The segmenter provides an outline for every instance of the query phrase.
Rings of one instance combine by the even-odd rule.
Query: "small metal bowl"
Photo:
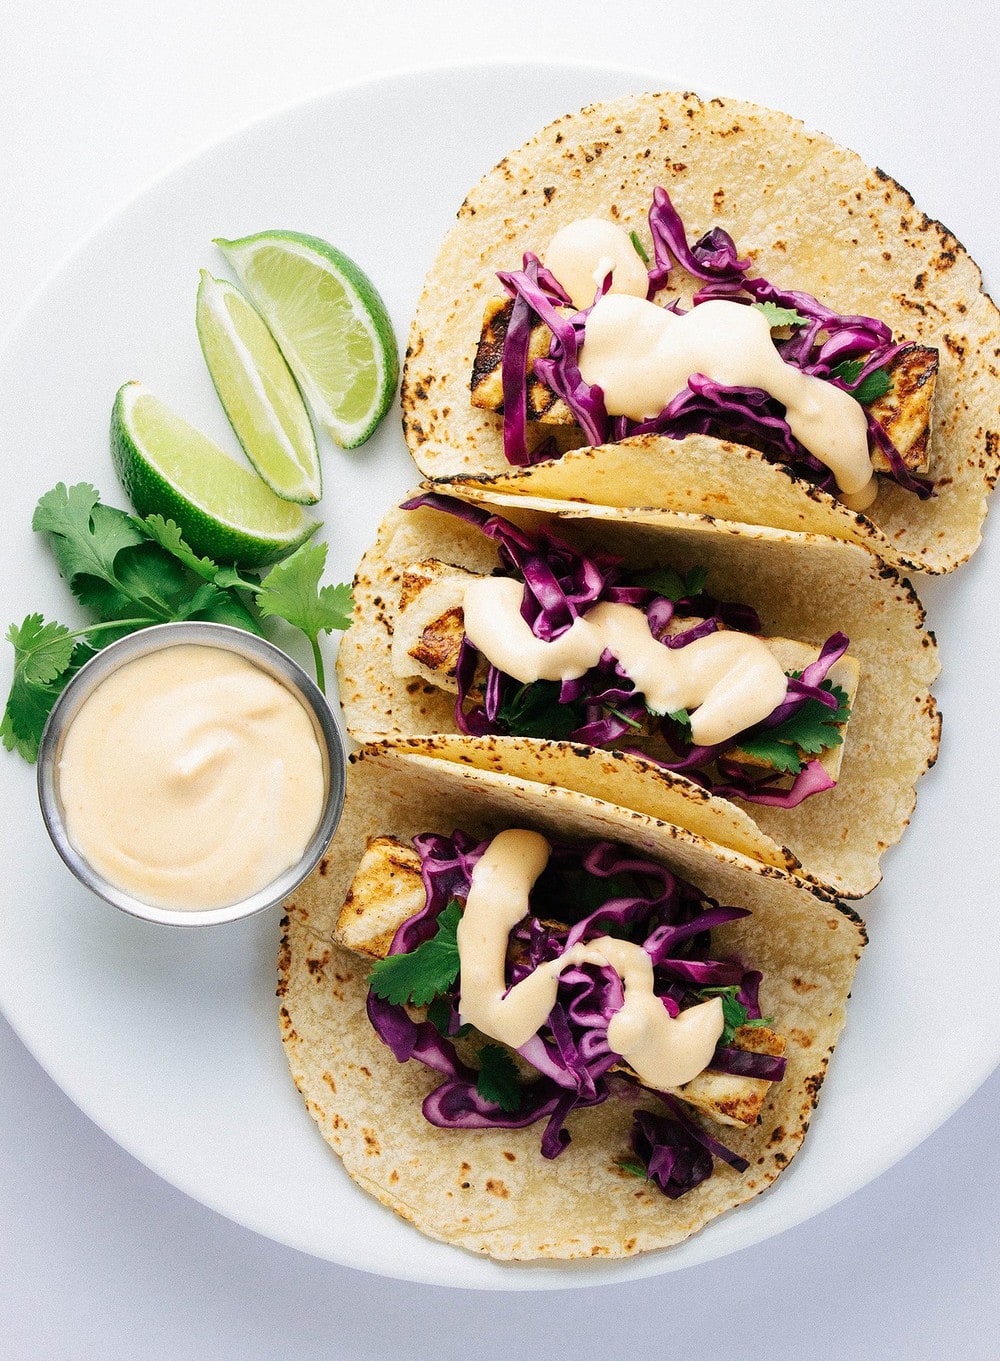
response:
[[[317,866],[337,827],[344,802],[346,757],[343,741],[331,707],[314,682],[290,657],[266,640],[238,628],[202,621],[154,625],[108,645],[87,662],[61,693],[49,717],[40,744],[37,772],[38,796],[46,829],[60,856],[80,882],[109,903],[133,915],[157,923],[188,926],[216,925],[244,918],[280,903]],[[161,649],[190,644],[208,646],[237,654],[283,685],[299,701],[311,719],[323,760],[325,791],[323,810],[315,831],[301,859],[266,886],[244,899],[224,907],[171,909],[148,904],[103,878],[68,840],[59,792],[59,765],[66,735],[80,708],[100,684],[123,665]]]

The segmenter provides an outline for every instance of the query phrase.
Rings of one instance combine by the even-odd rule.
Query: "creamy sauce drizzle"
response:
[[[545,261],[580,310],[593,306],[587,321],[579,368],[585,381],[603,388],[608,415],[623,415],[637,421],[652,419],[686,387],[689,377],[697,372],[725,386],[748,386],[763,389],[785,406],[787,423],[801,444],[832,471],[842,498],[851,510],[867,510],[878,492],[869,454],[866,415],[858,402],[846,392],[783,361],[771,340],[769,323],[761,309],[725,300],[710,300],[681,315],[646,300],[648,275],[628,235],[617,224],[589,217],[569,224],[556,233],[545,254]],[[595,292],[611,269],[613,274],[610,292],[595,301]]]
[[[774,655],[759,637],[723,629],[678,648],[668,648],[651,635],[645,614],[637,607],[605,601],[595,606],[551,642],[537,638],[519,612],[524,587],[513,578],[485,577],[469,582],[464,595],[464,626],[467,637],[489,662],[522,683],[576,679],[598,663],[604,650],[610,651],[655,714],[671,713],[681,709],[691,710],[691,731],[696,746],[722,742],[765,718],[781,703],[787,693],[787,678]]]
[[[58,771],[58,784],[69,839],[92,867],[112,883],[151,905],[175,909],[207,909],[237,903],[270,883],[300,859],[320,820],[325,794],[323,759],[308,713],[288,689],[243,658],[219,648],[185,644],[137,658],[109,676],[82,705],[66,735]]]
[[[555,960],[545,962],[508,990],[504,977],[509,931],[528,913],[528,893],[548,862],[551,847],[539,833],[512,828],[495,837],[473,870],[469,895],[458,929],[461,987],[460,1010],[462,1022],[472,1024],[482,1033],[518,1049],[528,1042],[547,1018],[555,1002],[561,972],[572,965],[586,963],[616,969],[624,984],[624,1005],[612,1016],[608,1029],[608,1045],[626,1061],[646,1084],[661,1089],[677,1087],[691,1080],[709,1064],[724,1026],[720,998],[690,1007],[673,1019],[653,990],[653,969],[650,957],[640,945],[606,936],[571,947]]]
[[[646,298],[649,280],[646,267],[628,234],[619,226],[601,218],[584,218],[571,222],[557,232],[545,252],[544,261],[570,297],[575,307],[580,310],[590,307],[608,274],[613,274],[609,292]]]
[[[710,300],[681,315],[641,298],[607,295],[598,300],[588,317],[579,368],[585,381],[602,387],[608,412],[640,421],[654,417],[685,387],[691,374],[700,373],[724,386],[748,386],[763,389],[785,406],[788,424],[801,445],[832,470],[839,489],[851,495],[864,491],[872,479],[865,413],[859,403],[846,392],[783,361],[771,341],[769,321],[760,309],[724,300]]]

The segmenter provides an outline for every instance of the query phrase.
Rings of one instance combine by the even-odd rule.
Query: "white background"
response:
[[[901,1164],[839,1206],[772,1241],[720,1261],[648,1281],[572,1292],[493,1296],[384,1281],[314,1260],[237,1228],[164,1184],[107,1139],[62,1096],[0,1019],[0,1357],[10,1361],[175,1358],[433,1357],[442,1361],[516,1355],[601,1361],[634,1355],[708,1357],[753,1353],[771,1358],[1000,1358],[1000,1211],[995,1150],[1000,1117],[1000,1079],[995,1075],[965,1107]],[[0,324],[13,316],[78,238],[165,169],[236,127],[337,82],[430,63],[528,57],[610,61],[662,72],[663,83],[734,95],[784,108],[884,166],[965,242],[1000,293],[995,201],[1000,123],[995,89],[998,51],[991,6],[881,3],[828,5],[571,0],[474,2],[374,0],[364,10],[325,0],[176,0],[168,5],[39,1],[3,11],[0,44]],[[44,451],[3,449],[5,459],[41,457]],[[960,919],[960,903],[941,906]]]

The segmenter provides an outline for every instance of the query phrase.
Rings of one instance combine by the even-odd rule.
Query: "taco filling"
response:
[[[939,357],[935,349],[894,338],[888,324],[868,316],[838,314],[809,294],[751,276],[752,259],[741,259],[732,237],[718,225],[689,245],[682,220],[662,187],[656,187],[648,216],[652,261],[636,233],[599,218],[576,219],[556,232],[541,258],[526,252],[522,269],[497,274],[507,296],[488,303],[472,375],[472,404],[503,413],[503,455],[513,465],[530,465],[559,455],[555,439],[544,439],[529,449],[528,422],[579,426],[587,444],[597,447],[648,433],[674,439],[701,433],[735,440],[783,464],[859,512],[872,505],[881,475],[923,499],[932,493],[927,472],[931,413]],[[693,294],[674,284],[674,266],[693,283]]]
[[[412,1058],[444,1076],[422,1102],[428,1122],[442,1129],[517,1129],[543,1121],[541,1153],[555,1159],[571,1141],[565,1122],[571,1111],[646,1091],[656,1097],[660,1110],[635,1110],[631,1156],[620,1163],[676,1199],[710,1177],[716,1157],[742,1173],[749,1163],[714,1137],[692,1115],[693,1110],[722,1125],[743,1128],[756,1125],[771,1085],[785,1075],[785,1040],[760,1013],[761,974],[746,962],[712,950],[713,929],[751,915],[746,909],[719,905],[663,866],[607,839],[581,845],[548,840],[536,831],[509,829],[485,841],[464,832],[415,834],[411,846],[387,835],[370,839],[333,932],[336,942],[373,961],[367,1012],[376,1033],[400,1063]]]
[[[758,615],[747,606],[714,598],[706,589],[706,573],[694,567],[682,574],[667,566],[631,572],[612,554],[584,556],[545,530],[532,534],[483,509],[434,492],[408,501],[405,508],[424,506],[450,513],[476,526],[496,544],[504,574],[483,576],[432,558],[406,564],[392,640],[392,665],[396,676],[419,676],[456,693],[455,722],[463,734],[541,737],[635,752],[691,779],[715,795],[790,808],[837,783],[844,738],[861,670],[843,633],[832,634],[820,647],[784,638],[762,638]]]

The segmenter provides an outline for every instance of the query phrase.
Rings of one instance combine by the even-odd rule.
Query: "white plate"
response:
[[[886,855],[886,883],[863,904],[873,938],[858,974],[849,1021],[803,1154],[772,1190],[679,1248],[617,1264],[520,1267],[495,1264],[427,1240],[353,1186],[321,1140],[292,1085],[279,1040],[274,985],[278,915],[197,931],[163,929],[135,920],[88,896],[69,875],[46,838],[35,800],[33,771],[13,755],[0,758],[8,892],[0,910],[0,1006],[49,1074],[108,1134],[169,1182],[240,1223],[318,1256],[378,1273],[440,1284],[494,1288],[562,1288],[654,1274],[713,1258],[762,1240],[834,1203],[902,1157],[963,1102],[1000,1060],[1000,1017],[993,996],[1000,969],[1000,934],[994,929],[995,742],[997,546],[995,534],[966,569],[924,588],[946,664],[939,692],[946,722],[941,761],[921,785],[919,810],[902,846]],[[59,271],[5,339],[0,358],[5,464],[3,571],[9,620],[37,610],[68,622],[80,619],[44,544],[29,529],[34,503],[56,481],[91,480],[112,504],[124,505],[108,456],[107,429],[113,394],[125,379],[140,378],[211,435],[232,442],[202,361],[193,323],[199,267],[223,270],[210,241],[278,225],[332,239],[366,268],[381,288],[403,342],[426,268],[467,189],[499,158],[548,119],[591,100],[649,87],[649,78],[604,68],[490,66],[408,74],[340,90],[250,127],[170,174],[98,230]],[[327,452],[325,510],[332,580],[349,577],[381,514],[417,480],[396,422],[390,419],[369,446],[353,454]],[[947,203],[922,205],[947,220]]]

